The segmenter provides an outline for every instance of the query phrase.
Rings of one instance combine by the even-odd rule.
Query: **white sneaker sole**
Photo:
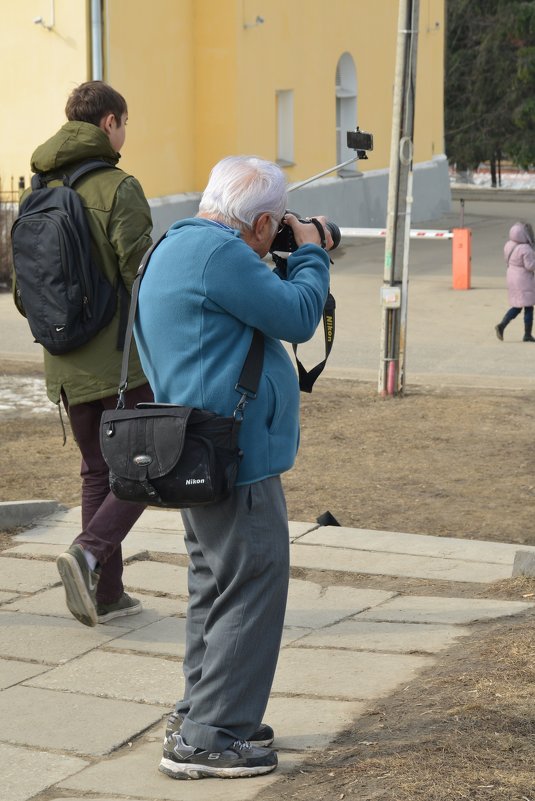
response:
[[[243,778],[266,774],[272,772],[277,767],[277,763],[272,765],[249,767],[218,768],[190,763],[179,764],[164,757],[162,757],[159,767],[159,771],[172,778],[177,779],[228,778]]]
[[[65,589],[67,606],[72,615],[80,622],[87,626],[94,627],[97,622],[97,615],[96,608],[86,586],[81,570],[77,561],[73,555],[66,552],[58,557],[56,561],[57,567]]]

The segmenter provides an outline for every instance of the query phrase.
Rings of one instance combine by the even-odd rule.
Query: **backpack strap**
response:
[[[241,396],[234,412],[234,417],[237,422],[243,419],[243,411],[248,400],[256,398],[256,394],[262,371],[264,355],[264,335],[255,328],[250,346],[235,389]],[[124,394],[128,386],[128,375],[129,357],[137,308],[140,284],[149,261],[154,251],[166,236],[166,231],[147,251],[143,257],[132,287],[129,314],[125,337],[118,397],[117,409],[125,408]]]
[[[82,163],[79,167],[67,176],[64,177],[63,182],[66,186],[73,187],[74,185],[81,177],[90,172],[101,169],[117,169],[115,166],[101,159],[94,159]]]
[[[92,159],[81,163],[70,175],[59,170],[55,170],[47,172],[40,172],[33,175],[31,181],[31,189],[33,191],[47,187],[48,183],[53,180],[62,180],[64,185],[72,188],[77,181],[84,175],[90,172],[101,169],[116,169],[115,166],[101,159]]]

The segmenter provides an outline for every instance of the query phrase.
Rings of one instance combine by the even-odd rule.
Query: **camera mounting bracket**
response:
[[[340,169],[360,159],[368,159],[366,152],[373,150],[373,134],[361,132],[358,126],[354,131],[347,131],[347,147],[356,151],[356,155],[349,159],[317,174],[303,181],[288,187],[288,192],[294,191],[316,180]]]

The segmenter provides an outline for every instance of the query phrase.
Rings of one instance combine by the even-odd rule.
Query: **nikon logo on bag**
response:
[[[196,484],[200,484],[205,483],[205,479],[203,478],[201,479],[186,479],[185,484],[187,485]]]

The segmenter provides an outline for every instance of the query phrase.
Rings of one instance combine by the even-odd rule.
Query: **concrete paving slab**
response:
[[[295,627],[290,627],[284,626],[283,631],[281,643],[281,647],[284,647],[292,643],[300,640],[304,636],[311,633],[312,629],[308,628]]]
[[[31,593],[57,584],[61,581],[55,564],[50,562],[7,557],[0,555],[0,589],[7,591]]]
[[[355,529],[340,527],[322,527],[299,538],[301,544],[320,545],[330,547],[337,547],[361,550],[435,557],[465,561],[485,562],[512,565],[518,545],[505,543],[423,535],[363,529]],[[526,546],[526,550],[535,554],[535,546]]]
[[[187,606],[186,599],[161,597],[138,592],[137,596],[142,603],[143,611],[136,615],[113,619],[108,624],[104,624],[105,628],[116,627],[129,630],[143,627],[162,618],[177,614],[185,614]],[[65,603],[65,593],[62,585],[26,597],[19,597],[9,604],[9,610],[32,614],[59,617],[74,620]]]
[[[367,652],[356,652],[328,649],[306,649],[292,647],[282,650],[279,659],[273,689],[274,694],[314,696],[352,700],[371,700],[388,694],[401,683],[411,681],[419,670],[429,666],[432,662],[431,657]]]
[[[363,610],[377,605],[394,596],[394,593],[376,590],[364,590],[347,587],[332,586],[325,588],[318,584],[304,580],[291,579],[289,585],[288,604],[284,623],[289,626],[297,626],[315,629],[332,624],[344,618],[354,614],[358,609]]]
[[[184,528],[181,515],[179,510],[171,510],[152,508],[147,508],[135,524],[131,531],[146,530],[166,530],[172,533],[183,532]]]
[[[184,686],[181,663],[167,659],[131,654],[110,652],[99,649],[51,670],[45,674],[28,679],[24,686],[39,687],[51,690],[60,690],[142,703],[165,705],[171,710],[176,702],[177,698],[182,697]]]
[[[2,552],[3,555],[13,557],[49,559],[55,561],[58,555],[64,552],[65,548],[65,544],[33,541],[34,542],[24,542]],[[128,561],[148,553],[146,549],[133,548],[128,546],[122,548],[123,554],[123,560]]]
[[[2,777],[0,792],[2,801],[27,801],[56,783],[79,771],[87,765],[87,761],[76,757],[54,754],[33,750],[29,753],[28,749],[0,743],[0,772]],[[30,762],[32,769],[27,769]]]
[[[49,670],[48,666],[32,664],[33,663],[2,659],[0,657],[0,690],[20,683],[29,678]]]
[[[184,529],[180,514],[177,510],[149,509],[145,510],[133,527],[130,533],[139,533],[146,534],[150,532],[156,535],[166,532],[173,535],[177,533],[182,534]],[[39,528],[49,528],[68,527],[79,532],[81,528],[81,506],[76,506],[64,511],[59,511],[41,520]]]
[[[363,622],[359,620],[347,620],[308,634],[295,643],[295,647],[338,648],[356,650],[397,652],[402,653],[436,653],[454,644],[457,639],[469,635],[469,629],[444,625],[409,623]]]
[[[69,660],[124,634],[124,629],[108,626],[85,627],[75,620],[26,614],[13,611],[8,611],[9,607],[3,607],[0,611],[0,656],[24,660],[29,659],[50,665],[61,664]]]
[[[115,649],[122,651],[132,651],[169,656],[182,660],[185,650],[185,630],[186,622],[184,618],[168,617],[139,629],[129,632],[119,639],[114,639],[111,645]]]
[[[105,787],[105,792],[115,800],[124,796],[144,799],[146,801],[204,801],[212,797],[220,801],[252,801],[260,791],[273,784],[283,775],[294,769],[303,759],[299,755],[283,753],[279,754],[279,767],[273,773],[263,776],[225,781],[188,781],[174,780],[157,771],[162,754],[161,740],[157,742],[145,742],[112,758],[101,761],[70,777],[59,784],[60,789],[73,790],[84,793],[100,793]]]
[[[186,549],[183,537],[183,531],[178,530],[174,532],[169,532],[162,530],[139,529],[130,531],[125,541],[130,547],[134,547],[155,553],[188,555]]]
[[[3,722],[0,731],[0,741],[42,749],[44,743],[47,749],[79,754],[97,756],[109,753],[161,719],[168,711],[167,707],[135,703],[112,699],[104,699],[86,695],[61,692],[24,686],[18,686],[4,690],[0,695],[0,718]]]
[[[65,549],[65,545],[60,543],[53,543],[33,541],[29,542],[24,542],[1,552],[3,556],[23,558],[36,558],[51,561],[56,559],[59,554],[63,553]]]
[[[188,593],[187,584],[187,568],[180,566],[166,563],[146,561],[140,561],[127,566],[124,571],[123,580],[125,584],[134,591],[138,589],[151,593],[163,593],[187,597]]]
[[[356,718],[364,712],[367,705],[363,702],[351,701],[323,700],[308,698],[270,698],[264,718],[274,729],[275,733],[274,747],[278,749],[303,750],[325,748],[344,729],[349,727]]]
[[[58,523],[53,525],[38,525],[21,532],[12,538],[16,543],[26,543],[28,551],[35,545],[42,549],[43,553],[47,553],[47,545],[51,555],[57,550],[61,554],[73,541],[80,532],[80,526],[69,524]],[[185,549],[181,535],[174,535],[164,532],[149,532],[145,530],[135,533],[130,532],[124,543],[123,554],[125,559],[139,558],[148,552],[150,543],[150,550],[172,553],[185,553]]]
[[[299,567],[324,570],[326,569],[354,573],[446,580],[460,582],[488,583],[510,577],[511,567],[507,565],[493,564],[482,564],[471,562],[420,556],[361,551],[345,548],[324,547],[304,544],[300,540],[291,547],[291,565]]]
[[[153,508],[147,508],[138,520],[132,529],[132,533],[140,530],[147,531],[160,530],[183,534],[184,527],[179,510],[169,510]],[[63,524],[68,523],[81,527],[81,507],[77,506],[66,510],[61,510],[49,515],[45,520],[41,521],[44,525]],[[289,522],[290,538],[299,537],[319,526],[316,522]]]
[[[391,621],[426,623],[465,624],[480,620],[488,620],[517,614],[528,609],[533,609],[533,604],[522,602],[485,599],[433,597],[421,596],[403,596],[387,601],[380,607],[360,613],[356,619],[360,620]]]
[[[8,602],[18,597],[17,593],[0,591],[0,604],[3,604]]]
[[[56,524],[58,525],[46,525],[40,524],[21,532],[12,538],[16,543],[29,542],[58,543],[67,546],[71,544],[75,538],[80,532],[80,527],[68,524],[69,525]]]
[[[312,531],[318,527],[318,524],[316,523],[299,522],[289,521],[289,528],[290,542],[298,539],[308,532]]]

